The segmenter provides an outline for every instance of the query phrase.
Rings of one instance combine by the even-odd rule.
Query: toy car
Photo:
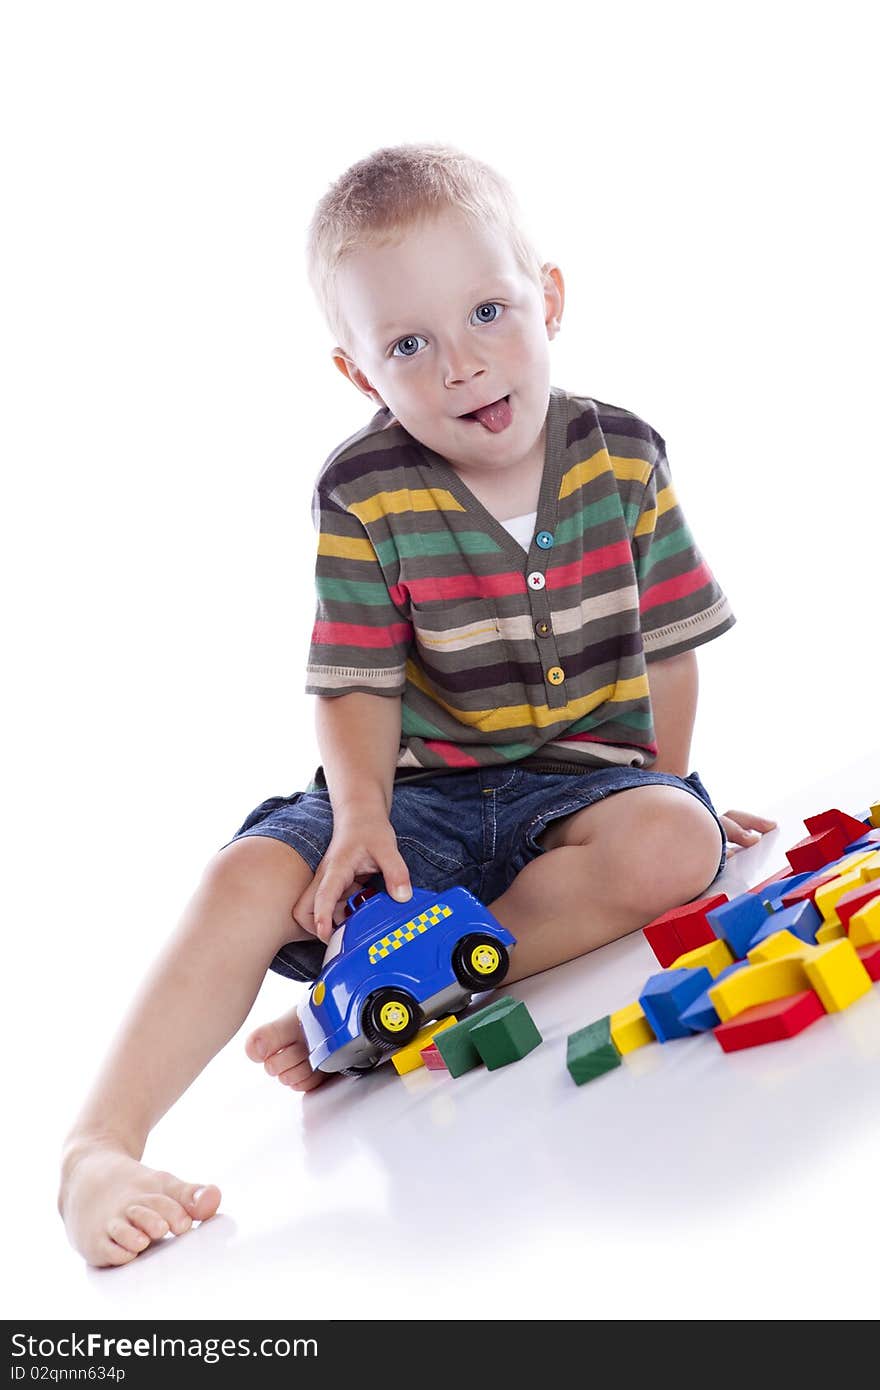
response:
[[[410,1042],[427,1020],[439,1019],[469,1004],[472,994],[496,987],[506,975],[515,939],[468,890],[455,886],[442,894],[414,888],[411,900],[401,905],[384,892],[361,891],[346,900],[349,914],[330,939],[322,968],[299,1012],[313,1070],[354,1074],[371,1070],[389,1052]]]

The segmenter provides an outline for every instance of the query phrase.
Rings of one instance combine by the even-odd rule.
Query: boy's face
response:
[[[563,279],[557,266],[545,265],[543,291],[521,269],[508,242],[495,230],[475,227],[451,209],[405,232],[396,244],[360,248],[343,262],[338,272],[339,300],[352,337],[347,350],[338,346],[333,352],[334,363],[378,405],[384,405],[412,436],[462,470],[497,472],[543,454],[543,431],[549,399],[550,373],[549,342],[558,330],[564,299]],[[510,421],[498,431],[463,415],[507,395],[509,399]],[[495,418],[496,425],[508,419],[503,409]]]

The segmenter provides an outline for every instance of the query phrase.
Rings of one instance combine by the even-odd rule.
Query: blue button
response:
[[[553,534],[547,531],[542,531],[537,534],[536,539],[537,545],[543,549],[548,549],[552,547],[554,543],[554,539]]]

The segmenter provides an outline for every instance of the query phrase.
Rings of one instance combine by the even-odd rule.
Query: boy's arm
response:
[[[333,813],[333,837],[308,889],[294,906],[293,915],[300,925],[327,941],[332,931],[334,907],[350,891],[358,874],[381,872],[388,892],[399,901],[409,900],[412,891],[407,867],[397,847],[396,836],[389,819],[401,730],[401,697],[355,692],[337,697],[317,696],[316,733]]]
[[[387,815],[390,810],[396,764],[400,745],[402,697],[357,692],[337,697],[316,696],[316,736],[335,818],[353,807],[361,806],[369,813]]]
[[[657,762],[651,766],[653,771],[664,772],[684,778],[688,775],[691,742],[696,714],[698,691],[698,673],[696,652],[692,649],[676,656],[648,663],[647,668],[653,721],[658,751]]]

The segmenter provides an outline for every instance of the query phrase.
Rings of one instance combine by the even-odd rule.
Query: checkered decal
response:
[[[380,959],[388,956],[426,931],[431,926],[437,925],[442,919],[452,915],[452,909],[440,903],[435,903],[425,911],[370,946],[369,951],[370,964],[374,964]]]

